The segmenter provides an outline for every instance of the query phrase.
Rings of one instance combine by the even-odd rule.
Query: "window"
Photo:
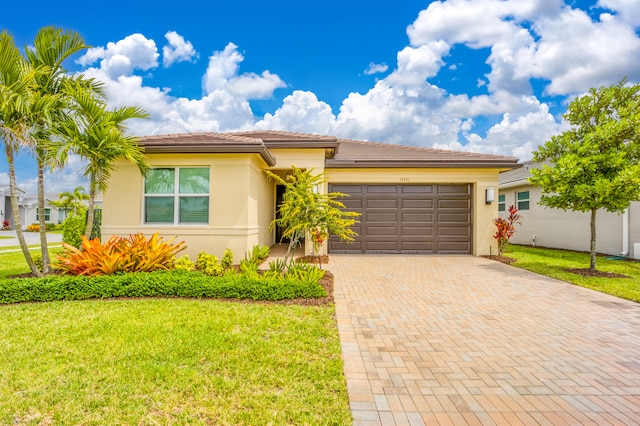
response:
[[[498,200],[498,210],[499,212],[503,212],[506,211],[506,195],[502,194],[503,195],[499,195]]]
[[[530,197],[529,192],[529,191],[525,191],[521,192],[517,192],[516,194],[517,206],[516,206],[518,210],[529,210]]]
[[[45,211],[44,218],[45,222],[50,222],[51,209],[49,208],[45,208],[44,211]],[[36,221],[40,221],[39,209],[36,209]]]
[[[182,167],[178,168],[152,168],[145,179],[144,196],[144,223],[185,224],[205,224],[209,222],[209,169],[201,167]]]

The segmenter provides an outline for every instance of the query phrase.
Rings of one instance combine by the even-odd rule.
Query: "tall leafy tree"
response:
[[[17,186],[14,157],[16,153],[22,144],[30,138],[35,99],[33,90],[36,83],[36,77],[40,71],[29,66],[18,50],[11,35],[6,31],[1,31],[0,36],[0,132],[8,165],[11,203],[13,223],[25,259],[34,276],[41,276],[40,272],[36,266],[30,253],[23,233],[18,202]]]
[[[30,117],[31,137],[28,144],[37,162],[37,181],[38,211],[44,211],[45,206],[44,183],[44,168],[51,168],[60,167],[64,160],[57,155],[57,145],[54,135],[58,124],[66,120],[74,120],[68,115],[71,100],[68,92],[64,89],[69,87],[72,81],[78,83],[83,80],[83,76],[73,77],[69,76],[62,63],[75,53],[87,48],[82,37],[76,32],[53,27],[43,27],[36,35],[33,45],[25,48],[26,59],[32,68],[41,70],[36,76],[36,84],[33,89],[34,93],[33,111]],[[39,215],[41,248],[43,262],[43,272],[48,272],[50,262],[47,245],[46,228],[44,215]],[[87,79],[84,87],[97,91],[99,87]]]
[[[541,186],[543,193],[540,203],[549,207],[582,212],[590,212],[590,271],[596,271],[596,218],[598,210],[621,213],[634,201],[640,200],[640,84],[630,85],[626,79],[617,84],[609,87],[592,88],[587,95],[577,98],[570,104],[564,117],[573,127],[561,134],[553,137],[534,152],[534,161],[547,163],[540,169],[532,169],[530,183]]]
[[[319,245],[332,234],[345,241],[352,241],[357,234],[350,227],[355,224],[358,213],[343,210],[345,205],[336,199],[347,195],[338,192],[322,193],[318,190],[319,186],[325,183],[324,175],[314,175],[312,170],[303,170],[293,166],[286,180],[268,170],[264,172],[278,183],[285,186],[283,200],[279,208],[279,218],[270,223],[270,231],[277,225],[284,228],[283,237],[289,238],[290,242],[284,262],[293,257],[294,248],[306,236],[311,237],[316,252]]]
[[[66,211],[72,211],[72,215],[76,215],[86,210],[83,201],[88,200],[90,195],[85,192],[85,188],[82,186],[77,186],[73,192],[61,192],[58,196],[58,200],[52,201],[49,203],[52,205],[63,209]]]
[[[140,107],[126,106],[110,110],[103,101],[85,90],[80,90],[74,97],[77,115],[76,120],[65,121],[61,127],[61,132],[66,142],[67,149],[71,149],[87,161],[87,165],[83,170],[83,175],[89,179],[89,198],[85,238],[90,239],[93,226],[96,196],[106,190],[110,176],[118,159],[123,158],[136,165],[142,173],[146,174],[148,167],[142,149],[137,143],[137,138],[128,132],[126,127],[125,122],[131,119],[149,117]]]

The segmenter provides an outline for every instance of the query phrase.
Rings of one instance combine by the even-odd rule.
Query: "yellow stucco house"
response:
[[[360,235],[354,243],[348,244],[332,239],[321,249],[329,253],[484,254],[496,253],[492,219],[498,216],[497,193],[499,173],[519,166],[515,157],[440,150],[342,139],[331,136],[274,131],[249,131],[229,133],[193,133],[141,137],[140,143],[152,168],[145,179],[136,167],[124,161],[118,163],[103,199],[102,236],[159,233],[166,239],[173,237],[186,242],[188,254],[193,257],[202,250],[220,256],[226,247],[232,249],[238,259],[256,244],[269,246],[279,241],[280,230],[269,231],[283,189],[265,175],[264,170],[270,170],[284,177],[292,166],[325,174],[327,184],[318,191],[338,191],[351,195],[341,200],[348,209],[361,213],[360,222],[353,229]]]

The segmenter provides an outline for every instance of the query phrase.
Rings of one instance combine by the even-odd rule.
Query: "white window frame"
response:
[[[210,220],[209,216],[211,211],[210,199],[211,187],[211,172],[210,167],[194,165],[195,166],[160,166],[152,167],[151,170],[156,169],[174,169],[174,178],[173,193],[146,193],[146,178],[143,179],[142,223],[145,225],[162,226],[173,226],[208,225]],[[179,181],[181,169],[207,169],[209,173],[208,180],[208,192],[204,193],[180,193],[180,188]],[[173,197],[174,203],[173,214],[174,212],[173,222],[169,221],[163,222],[146,222],[146,197],[155,198],[164,198]],[[180,222],[180,198],[207,198],[207,222]]]
[[[526,190],[528,191],[522,191],[516,192],[516,206],[518,211],[526,211],[530,209],[530,191]],[[528,198],[524,199],[520,199],[520,194],[524,194],[526,193]],[[526,202],[527,203],[527,207],[525,208],[521,208],[521,203],[525,203]]]
[[[45,208],[44,211],[45,211],[44,216],[45,222],[50,222],[51,214],[51,208]],[[40,218],[39,217],[39,210],[40,209],[36,208],[36,222],[39,222]]]
[[[499,194],[498,197],[498,211],[501,212],[505,212],[506,210],[506,194]]]

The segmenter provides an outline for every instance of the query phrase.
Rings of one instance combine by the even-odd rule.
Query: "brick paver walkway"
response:
[[[540,424],[547,425],[578,424],[640,424],[640,305],[477,257],[465,256],[332,256],[329,268],[335,275],[335,295],[337,319],[342,346],[349,397],[356,425],[401,424],[420,425]]]

